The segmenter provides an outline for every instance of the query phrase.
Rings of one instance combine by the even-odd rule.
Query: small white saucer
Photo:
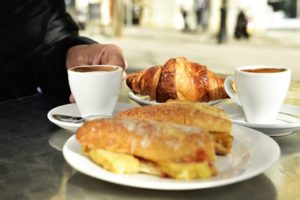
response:
[[[128,97],[132,100],[138,103],[139,104],[144,106],[145,105],[153,105],[158,104],[160,103],[156,101],[149,98],[151,97],[148,96],[135,94],[135,93],[131,91],[128,93]],[[222,101],[222,99],[217,99],[219,100],[215,100],[208,102],[207,103],[207,104],[212,105],[216,104]]]
[[[291,115],[295,115],[300,116],[300,107],[285,104],[281,107],[279,115],[278,115],[276,123],[272,124],[264,124],[248,123],[245,119],[245,117],[243,111],[241,107],[235,103],[230,103],[232,104],[226,104],[218,106],[225,111],[228,114],[232,121],[232,123],[252,128],[260,131],[270,136],[281,136],[289,134],[296,131],[300,129],[300,118],[298,118]]]
[[[68,130],[72,132],[76,132],[76,130],[84,123],[77,123],[63,122],[56,119],[51,115],[56,114],[60,114],[73,116],[77,117],[81,117],[81,115],[78,109],[76,104],[67,104],[65,105],[59,106],[52,109],[48,112],[47,116],[50,121],[60,127],[64,129]],[[126,103],[118,102],[115,108],[113,115],[123,110],[135,107],[135,105],[130,104]]]

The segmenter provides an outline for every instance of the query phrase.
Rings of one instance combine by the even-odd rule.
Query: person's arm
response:
[[[92,39],[80,36],[78,32],[79,28],[78,26],[66,12],[63,0],[54,0],[48,2],[52,8],[49,12],[49,19],[45,39],[45,43],[47,47],[44,53],[44,63],[39,82],[41,88],[44,93],[62,93],[65,95],[70,95],[70,90],[68,82],[67,69],[72,66],[96,64],[108,64],[119,65],[125,69],[126,66],[121,49],[115,45],[106,45],[100,44]]]
[[[44,93],[62,93],[65,95],[70,95],[70,91],[68,83],[67,73],[67,69],[71,67],[82,65],[108,64],[120,66],[124,69],[126,68],[126,64],[121,48],[115,45],[111,44],[100,44],[88,38],[77,36],[71,36],[57,43],[54,48],[53,47],[45,57],[47,60],[45,64],[49,66],[44,68],[40,81],[40,87]],[[73,102],[75,100],[72,98],[69,99]],[[124,72],[124,78],[125,76],[125,70]]]
[[[115,45],[111,44],[93,44],[89,45],[79,45],[69,48],[67,52],[66,61],[66,67],[69,68],[76,66],[84,65],[88,65],[107,64],[116,65],[122,67],[124,70],[123,76],[125,79],[126,75],[125,70],[127,66],[126,67],[126,62],[123,56],[123,54],[121,48]],[[70,102],[75,102],[75,100],[71,94],[69,98]]]
[[[97,42],[88,38],[82,37],[76,35],[68,36],[51,46],[46,47],[43,53],[43,63],[41,67],[41,70],[38,83],[44,95],[45,94],[57,93],[66,97],[66,101],[69,98],[70,92],[68,81],[67,72],[66,62],[67,52],[70,48],[78,45],[87,44],[97,44]]]

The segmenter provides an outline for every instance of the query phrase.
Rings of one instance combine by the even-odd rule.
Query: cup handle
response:
[[[233,91],[232,84],[230,84],[234,81],[234,77],[233,76],[230,76],[226,77],[226,78],[224,82],[224,88],[226,92],[232,100],[234,100],[237,104],[241,106],[240,100],[237,94],[235,94],[237,93]]]

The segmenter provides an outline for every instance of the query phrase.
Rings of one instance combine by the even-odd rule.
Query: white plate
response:
[[[243,111],[241,107],[235,103],[230,103],[232,104],[226,104],[219,106],[221,108],[228,114],[234,124],[238,124],[240,125],[249,127],[258,130],[271,136],[281,136],[289,134],[295,131],[300,129],[300,118],[294,117],[291,115],[295,115],[300,116],[300,108],[296,106],[284,104],[281,108],[276,123],[272,124],[262,124],[248,123],[245,119],[245,117]]]
[[[81,117],[81,115],[76,104],[68,104],[60,106],[54,108],[48,112],[47,116],[50,121],[60,127],[71,131],[74,132],[83,124],[81,123],[77,123],[63,122],[56,119],[51,116],[54,114],[59,114],[68,115],[72,116]],[[115,114],[123,110],[135,107],[135,105],[130,104],[126,103],[118,102],[116,106],[113,114]]]
[[[149,96],[140,95],[136,94],[132,91],[128,93],[129,98],[134,101],[140,104],[141,105],[150,105],[159,104],[159,102],[154,101],[156,100],[151,100]],[[219,100],[215,100],[213,101],[207,102],[207,104],[212,105],[216,104],[222,101],[222,99],[217,99]]]
[[[232,153],[227,156],[218,156],[217,161],[218,175],[210,179],[185,181],[159,177],[143,174],[121,175],[115,174],[105,170],[93,162],[87,157],[82,154],[80,145],[74,135],[66,142],[63,148],[63,154],[67,162],[74,168],[80,172],[89,176],[109,182],[117,184],[140,188],[164,190],[185,190],[209,188],[226,185],[242,181],[258,175],[262,173],[273,165],[280,155],[280,149],[277,143],[272,138],[255,130],[237,125],[233,125],[233,132],[234,140]]]

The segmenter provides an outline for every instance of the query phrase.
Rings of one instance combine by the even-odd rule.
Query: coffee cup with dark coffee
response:
[[[266,124],[270,124],[275,123],[280,109],[284,101],[288,91],[291,79],[291,71],[288,67],[271,66],[267,66],[261,65],[259,66],[245,66],[236,68],[235,72],[235,76],[230,76],[225,79],[224,86],[226,92],[235,102],[241,106],[244,112],[246,120],[250,123]],[[233,81],[236,87],[236,91],[233,90],[232,85]]]
[[[112,65],[88,65],[84,66],[79,66],[68,69],[68,76],[70,88],[82,117],[87,118],[94,118],[98,116],[111,116],[118,100],[119,94],[121,89],[123,69],[121,67]]]

